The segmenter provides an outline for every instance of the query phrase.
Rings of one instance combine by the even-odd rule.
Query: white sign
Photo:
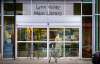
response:
[[[82,21],[81,20],[81,16],[69,16],[61,15],[63,16],[55,15],[57,16],[51,15],[47,15],[49,16],[43,15],[39,15],[41,16],[37,15],[33,16],[35,15],[32,16],[28,15],[17,15],[16,18],[16,22],[17,26],[22,27],[41,27],[54,26],[81,26]]]
[[[73,9],[73,3],[69,3],[59,2],[35,2],[31,4],[27,3],[29,4],[25,3],[23,5],[23,15],[73,15],[73,11],[74,7]]]
[[[63,5],[59,5],[55,4],[57,5],[53,4],[33,4],[35,5],[33,11],[33,15],[63,15],[64,13],[64,6]]]

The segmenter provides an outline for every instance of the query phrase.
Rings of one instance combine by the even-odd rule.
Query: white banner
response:
[[[16,18],[16,25],[20,27],[41,27],[54,26],[61,26],[59,27],[63,26],[61,27],[67,26],[71,26],[69,27],[74,26],[83,26],[81,25],[82,21],[81,16],[58,16],[60,15],[56,16],[48,15],[49,16],[43,15],[39,15],[41,16],[37,15],[33,16],[35,15],[32,16],[28,15],[17,15]]]
[[[63,4],[34,4],[34,5],[33,9],[34,7],[33,11],[33,15],[64,15],[64,8]]]
[[[73,3],[67,3],[67,4],[63,2],[35,2],[33,3],[31,4],[33,5],[29,4],[23,4],[23,14],[26,15],[31,13],[32,11],[32,15],[73,15]],[[30,9],[29,10],[29,8],[30,8]],[[32,8],[32,9],[31,10],[31,8]]]

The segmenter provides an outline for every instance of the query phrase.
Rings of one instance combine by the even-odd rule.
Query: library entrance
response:
[[[18,58],[22,58],[23,57],[25,58],[30,57],[32,58],[37,57],[46,58],[53,57],[53,55],[51,55],[51,52],[54,51],[55,51],[55,52],[58,58],[59,57],[77,57],[81,58],[82,56],[82,26],[81,17],[79,16],[24,16],[18,15],[20,16],[16,16],[16,25],[17,25],[15,30],[16,34],[16,49],[15,47],[16,55],[14,55]]]

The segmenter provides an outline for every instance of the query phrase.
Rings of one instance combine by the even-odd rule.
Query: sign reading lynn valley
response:
[[[62,10],[64,10],[63,5],[50,4],[34,4],[33,14],[36,15],[63,15],[64,11]]]

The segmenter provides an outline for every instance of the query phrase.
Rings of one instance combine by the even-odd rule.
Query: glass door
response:
[[[33,37],[33,47],[32,45],[33,51],[32,50],[33,53],[33,57],[38,57],[36,58],[43,57],[41,58],[46,57],[47,57],[47,28],[33,28],[33,33],[32,31]]]
[[[49,39],[49,57],[53,55],[50,55],[55,52],[56,54],[53,56],[57,55],[57,57],[79,57],[79,42],[80,44],[79,37],[79,28],[69,28],[65,27],[67,28],[49,28],[49,35],[48,33]]]
[[[60,28],[52,28],[48,27],[50,28],[17,28],[17,57],[29,57],[33,58],[37,57],[38,58],[43,57],[41,58],[48,57],[53,57],[56,55],[58,57],[79,57],[80,50],[79,50],[81,46],[79,46],[81,42],[80,41],[80,28],[71,27],[71,28],[66,27]],[[55,52],[55,55],[54,54]]]
[[[64,57],[64,28],[49,28],[49,35],[48,33],[49,39],[49,43],[48,41],[49,45],[49,57]]]
[[[79,39],[79,28],[65,28],[65,56],[68,57],[78,57],[79,55],[79,42],[80,44]]]
[[[17,57],[33,57],[31,58],[38,57],[38,58],[41,57],[46,57],[47,55],[47,28],[17,28]]]

